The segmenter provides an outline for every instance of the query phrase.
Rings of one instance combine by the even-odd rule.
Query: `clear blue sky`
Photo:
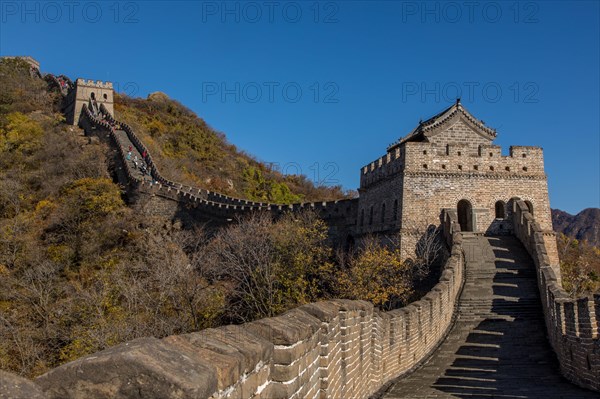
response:
[[[187,105],[240,148],[291,173],[300,170],[312,178],[341,184],[346,188],[358,188],[359,168],[385,153],[386,145],[407,133],[420,121],[448,106],[460,92],[464,106],[499,132],[497,143],[508,151],[508,145],[535,145],[544,147],[552,207],[575,213],[586,207],[600,207],[600,61],[600,10],[598,1],[490,2],[350,1],[181,2],[137,1],[20,2],[1,1],[0,55],[31,55],[42,63],[42,71],[115,82],[122,91],[142,97],[159,90]]]

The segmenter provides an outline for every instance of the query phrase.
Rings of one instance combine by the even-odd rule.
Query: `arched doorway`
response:
[[[471,203],[467,200],[463,199],[458,202],[457,206],[458,220],[462,231],[474,231],[473,224],[473,214],[472,207]]]

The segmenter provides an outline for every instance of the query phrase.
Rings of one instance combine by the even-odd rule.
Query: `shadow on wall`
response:
[[[520,198],[514,197],[507,203],[500,200],[495,203],[494,208],[495,218],[485,232],[486,235],[497,236],[514,235],[514,228],[512,220],[513,218],[513,210],[514,202]]]
[[[597,394],[570,384],[558,373],[558,363],[553,353],[545,353],[551,351],[546,341],[543,319],[532,324],[516,317],[515,321],[489,318],[479,323],[468,336],[465,344],[456,351],[457,358],[441,377],[436,380],[433,387],[454,397],[468,399],[483,397],[498,397],[534,399],[560,397],[560,385],[568,383],[571,397],[581,399],[598,398]],[[531,349],[542,346],[546,347],[546,351],[536,352]],[[505,307],[504,303],[497,302],[500,306]]]
[[[495,218],[485,232],[486,235],[493,235],[491,236],[500,235],[512,235],[513,231],[512,223],[510,219],[503,219]]]

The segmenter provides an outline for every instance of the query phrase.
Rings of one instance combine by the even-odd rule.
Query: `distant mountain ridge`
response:
[[[552,209],[552,218],[553,228],[555,231],[580,240],[586,240],[591,244],[600,248],[600,208],[588,208],[583,210],[576,215],[572,215],[564,211],[557,209]]]

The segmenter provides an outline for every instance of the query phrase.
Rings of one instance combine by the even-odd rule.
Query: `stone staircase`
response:
[[[538,318],[543,321],[543,314],[538,292],[535,271],[525,250],[515,238],[509,237],[488,239],[474,236],[465,238],[464,245],[467,264],[465,288],[460,304],[459,311],[460,319],[464,321],[475,321],[483,318],[488,319],[513,321],[518,317]],[[490,245],[486,245],[487,240]]]
[[[115,137],[118,143],[123,149],[126,153],[131,146],[131,160],[126,161],[131,175],[141,181],[144,180],[149,182],[153,181],[152,177],[148,174],[142,173],[141,167],[135,167],[134,162],[135,156],[139,160],[138,163],[140,166],[143,158],[141,153],[136,147],[129,139],[125,131],[124,130],[116,129],[115,132]]]
[[[456,324],[446,339],[430,359],[416,372],[395,382],[383,396],[390,398],[599,398],[599,394],[582,389],[570,383],[560,375],[558,364],[546,337],[546,331],[533,262],[525,249],[516,237],[485,237],[464,233],[463,242],[466,264],[466,275],[464,288],[461,296]]]

